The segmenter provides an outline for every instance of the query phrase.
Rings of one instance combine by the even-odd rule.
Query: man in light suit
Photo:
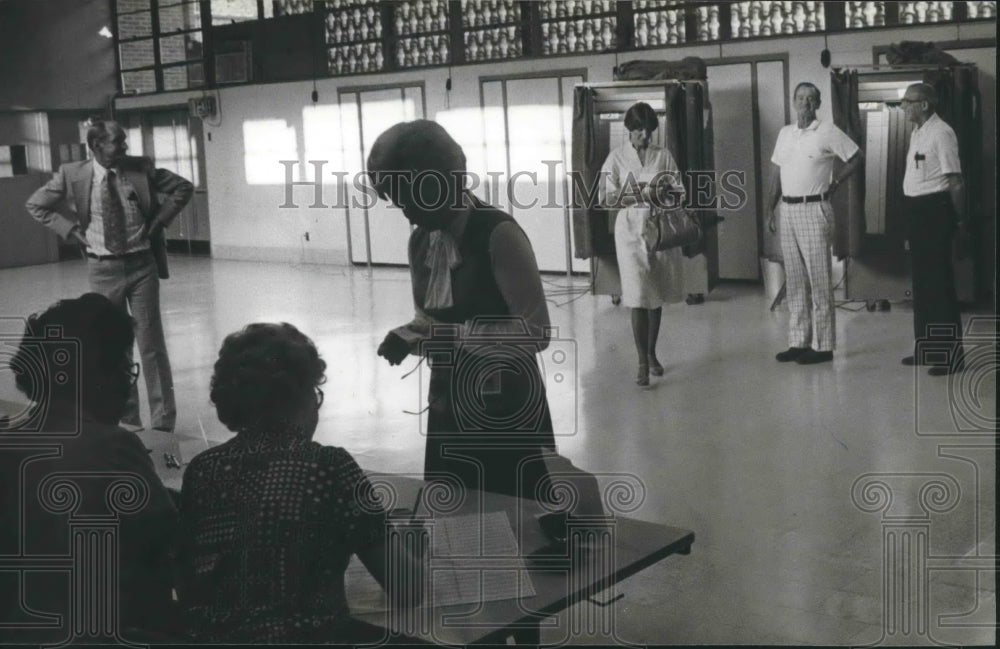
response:
[[[26,207],[32,217],[64,238],[81,244],[86,251],[90,284],[93,290],[106,296],[122,309],[127,304],[136,323],[136,335],[150,406],[152,428],[172,433],[177,419],[171,371],[162,325],[159,302],[159,278],[168,278],[163,231],[193,196],[193,184],[168,170],[155,168],[151,158],[127,156],[126,133],[115,121],[94,121],[88,130],[87,143],[92,153],[92,159],[62,165],[50,181],[27,200]],[[142,428],[137,388],[133,385],[127,408],[121,423],[133,429]],[[75,220],[58,212],[64,204],[75,216]]]

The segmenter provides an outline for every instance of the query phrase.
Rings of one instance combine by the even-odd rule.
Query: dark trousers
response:
[[[956,228],[956,217],[947,191],[918,197],[905,197],[905,206],[909,221],[909,237],[912,266],[912,288],[914,323],[914,337],[918,344],[916,351],[927,364],[949,363],[942,354],[957,354],[961,352],[962,325],[954,282],[954,269],[952,257],[952,243]]]

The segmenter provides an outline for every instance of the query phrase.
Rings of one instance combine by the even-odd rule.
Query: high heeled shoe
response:
[[[650,374],[654,376],[659,377],[664,375],[664,368],[655,357],[650,357],[648,360]]]
[[[649,376],[649,364],[640,364],[638,368],[638,372],[636,380],[636,384],[641,387],[647,387],[650,385]]]

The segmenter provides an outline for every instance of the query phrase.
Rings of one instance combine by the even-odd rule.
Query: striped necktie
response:
[[[126,243],[125,211],[119,194],[115,187],[115,170],[108,169],[104,181],[101,185],[101,202],[104,236],[104,247],[112,254],[116,255],[125,253]]]

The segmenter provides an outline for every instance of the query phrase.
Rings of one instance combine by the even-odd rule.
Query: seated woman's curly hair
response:
[[[320,356],[312,340],[290,324],[254,323],[226,337],[222,345],[211,382],[211,400],[215,404],[219,420],[231,430],[238,432],[262,425],[267,426],[292,416],[301,405],[303,397],[325,382],[326,363]]]

